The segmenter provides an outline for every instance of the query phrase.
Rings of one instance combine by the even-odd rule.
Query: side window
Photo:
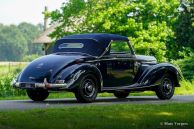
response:
[[[110,50],[110,54],[115,54],[113,53],[120,54],[127,54],[131,53],[128,43],[124,41],[114,41],[111,43]]]

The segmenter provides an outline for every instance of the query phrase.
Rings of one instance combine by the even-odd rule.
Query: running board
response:
[[[156,85],[151,85],[147,86],[142,84],[135,83],[135,84],[127,86],[115,87],[104,87],[103,86],[102,91],[111,91],[120,90],[124,90],[137,89],[147,88],[155,86],[158,86]]]

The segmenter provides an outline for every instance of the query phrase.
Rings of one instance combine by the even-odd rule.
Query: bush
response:
[[[194,81],[194,53],[189,57],[185,57],[184,59],[176,60],[178,61],[173,61],[172,63],[179,66],[185,79],[188,80],[192,81],[193,79]]]
[[[20,64],[21,65],[12,66],[11,70],[10,68],[8,72],[6,69],[10,66],[2,66],[0,71],[2,72],[0,75],[0,97],[4,97],[17,96],[21,96],[27,94],[24,91],[16,89],[13,88],[11,84],[12,80],[18,75],[24,66]],[[3,73],[2,71],[2,70],[6,70]]]
[[[182,80],[180,83],[181,87],[176,88],[175,93],[177,95],[191,95],[192,94],[193,96],[194,92],[194,80],[190,81]]]
[[[39,57],[40,57],[40,55],[34,54],[30,55],[28,55],[24,56],[22,60],[25,62],[30,62]]]
[[[21,96],[27,94],[22,90],[14,89],[11,84],[12,80],[16,77],[14,75],[10,74],[0,77],[0,97],[16,96]]]

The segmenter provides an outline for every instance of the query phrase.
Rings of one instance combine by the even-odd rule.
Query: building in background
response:
[[[43,49],[45,53],[45,55],[49,53],[50,50],[49,49],[50,44],[54,42],[56,40],[51,38],[50,39],[49,34],[51,34],[53,32],[58,25],[58,24],[51,25],[51,26],[47,28],[48,20],[48,19],[46,16],[44,19],[44,32],[42,33],[37,37],[35,39],[33,43],[36,43],[43,44]],[[49,11],[48,10],[47,6],[46,8],[45,6],[45,12]]]

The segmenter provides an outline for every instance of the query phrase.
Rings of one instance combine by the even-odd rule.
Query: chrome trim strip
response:
[[[67,54],[71,53],[75,54],[78,53],[85,54],[92,57],[97,58],[97,56],[94,56],[87,53],[80,52],[56,52],[51,54],[60,54],[58,53],[66,54],[67,53]]]
[[[31,88],[46,88],[44,89],[53,88],[66,88],[68,85],[65,83],[61,84],[51,83],[32,83],[26,82],[28,83],[24,82],[15,82],[11,84],[14,86],[12,87],[19,88],[24,88],[24,89],[29,87],[21,87],[21,84],[24,84],[29,85],[27,84],[31,85],[29,84],[33,85],[32,84],[35,86]]]
[[[157,86],[157,85],[143,86],[141,86],[141,87],[136,84],[138,83],[131,85],[132,86],[128,86],[114,87],[105,87],[104,86],[103,91],[110,90],[126,90],[135,89],[139,89],[151,87]],[[138,86],[135,86],[136,85]]]
[[[105,53],[109,50],[110,46],[113,41],[114,40],[111,40],[108,45],[105,49],[103,53],[97,58],[99,58],[103,57]]]
[[[130,42],[129,40],[127,43],[131,51],[131,54],[134,55],[135,55],[135,51],[131,43]]]
[[[143,60],[138,60],[133,57],[126,58],[122,58],[114,57],[113,58],[105,59],[100,59],[96,60],[86,61],[87,62],[93,62],[100,61],[113,60],[119,60],[117,59],[124,60],[129,60],[140,61],[144,61],[144,62],[149,64],[150,63],[155,63],[155,61],[153,60],[149,61]]]

